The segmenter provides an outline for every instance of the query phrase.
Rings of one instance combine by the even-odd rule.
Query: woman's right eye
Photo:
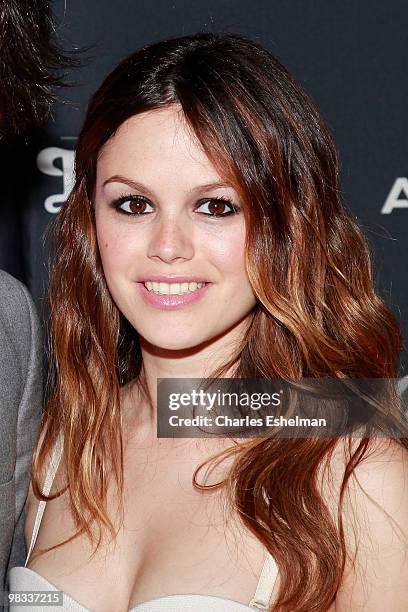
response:
[[[147,206],[148,207],[152,208],[152,206],[146,199],[139,196],[123,196],[112,202],[112,204],[117,211],[127,215],[134,216],[148,214],[152,212],[152,210],[146,210]]]

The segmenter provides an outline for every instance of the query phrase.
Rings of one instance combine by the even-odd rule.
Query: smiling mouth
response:
[[[147,290],[152,293],[159,295],[182,295],[195,292],[205,286],[208,283],[202,282],[193,282],[171,283],[159,282],[147,281],[143,283]]]

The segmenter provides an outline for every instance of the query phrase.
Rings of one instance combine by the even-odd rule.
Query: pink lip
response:
[[[193,292],[180,295],[159,295],[148,291],[143,282],[138,282],[141,294],[145,302],[154,307],[164,310],[173,310],[182,308],[198,301],[203,297],[211,284],[212,283],[208,283],[201,288]],[[156,278],[150,276],[148,280],[153,280]],[[197,281],[201,283],[206,281]],[[175,282],[183,282],[181,281],[172,281]],[[161,282],[165,282],[163,279]]]

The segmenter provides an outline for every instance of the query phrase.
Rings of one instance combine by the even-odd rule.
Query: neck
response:
[[[240,353],[242,343],[251,321],[251,317],[246,317],[232,329],[216,338],[191,348],[179,350],[164,349],[150,344],[145,338],[140,338],[140,342],[143,361],[143,376],[151,403],[143,397],[137,379],[127,385],[130,399],[129,407],[130,413],[135,414],[135,409],[137,405],[137,419],[136,426],[155,436],[157,429],[157,407],[156,403],[157,387],[157,379],[162,378],[196,378],[200,379],[210,377],[217,370],[233,358],[235,363],[222,374],[222,378],[233,377],[237,359]]]

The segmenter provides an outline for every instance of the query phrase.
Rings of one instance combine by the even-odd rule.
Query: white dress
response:
[[[192,594],[178,594],[164,596],[138,604],[127,612],[252,612],[256,610],[268,610],[271,600],[278,573],[277,564],[272,556],[266,551],[265,560],[254,596],[248,606],[230,599],[215,596]],[[9,573],[9,591],[13,593],[17,591],[23,592],[32,591],[47,592],[47,602],[52,600],[51,592],[55,594],[60,592],[58,588],[36,572],[26,567],[36,541],[44,510],[47,502],[40,500],[36,516],[30,545],[24,567],[13,567]],[[62,591],[62,602],[54,605],[49,603],[42,605],[19,605],[15,603],[10,604],[10,612],[47,612],[61,610],[75,612],[93,612]],[[43,489],[43,494],[48,496],[57,470],[62,450],[62,445],[59,439],[51,458]]]

